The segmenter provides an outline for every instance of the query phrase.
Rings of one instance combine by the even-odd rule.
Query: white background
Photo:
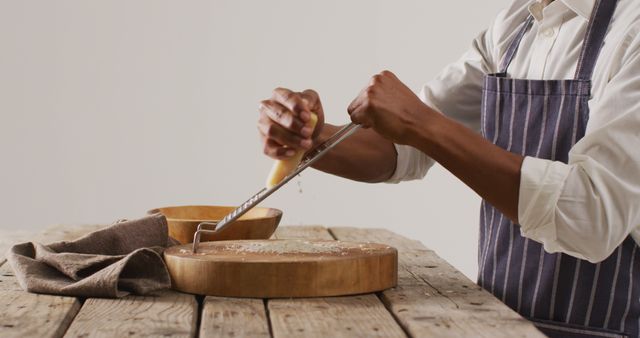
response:
[[[257,105],[278,85],[297,89],[314,88],[322,95],[328,122],[347,123],[346,107],[374,73],[389,68],[416,91],[449,62],[455,61],[508,1],[352,0],[303,0],[254,1],[240,0],[184,1],[153,0],[141,1],[21,1],[0,0],[0,210],[2,230],[37,229],[56,223],[108,223],[120,218],[142,217],[146,210],[159,206],[189,204],[239,204],[261,187],[273,162],[262,155],[256,132]],[[419,240],[475,280],[479,199],[473,192],[437,165],[425,180],[397,185],[374,185],[355,183],[311,170],[263,203],[284,210],[283,224],[321,224],[329,226],[383,227]]]

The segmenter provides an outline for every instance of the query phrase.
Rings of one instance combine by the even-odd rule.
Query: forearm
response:
[[[457,122],[433,111],[431,114],[425,114],[429,119],[412,130],[412,145],[427,154],[442,165],[472,189],[479,195],[493,205],[514,222],[518,222],[518,204],[520,180],[520,170],[524,157],[505,150],[493,144],[481,136]]]
[[[392,142],[384,138],[371,129],[360,129],[348,138],[344,140],[334,148],[327,153],[313,165],[315,169],[349,179],[359,181],[372,183],[385,181],[392,176],[395,170],[396,162],[396,153],[395,148]],[[316,143],[319,144],[323,142],[340,129],[342,127],[326,124],[325,123]]]

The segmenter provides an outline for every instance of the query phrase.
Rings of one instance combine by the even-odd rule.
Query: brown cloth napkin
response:
[[[23,289],[30,292],[82,297],[123,297],[130,293],[142,295],[171,286],[170,277],[161,255],[164,248],[177,243],[168,236],[168,228],[166,218],[158,213],[141,219],[118,223],[70,242],[63,241],[47,245],[32,242],[15,245],[10,249],[7,258],[14,270],[19,283]]]

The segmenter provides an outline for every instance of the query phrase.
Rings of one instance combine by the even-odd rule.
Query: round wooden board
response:
[[[198,253],[193,254],[191,245],[184,245],[168,248],[163,254],[171,276],[174,289],[184,292],[203,295],[237,297],[273,298],[282,297],[310,297],[333,296],[374,292],[397,286],[397,249],[386,245],[373,243],[363,243],[323,240],[274,239],[276,240],[245,240],[206,242],[200,244]]]

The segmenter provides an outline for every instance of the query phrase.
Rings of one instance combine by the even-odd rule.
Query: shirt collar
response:
[[[586,20],[589,20],[596,0],[555,0],[561,2],[568,8]],[[542,13],[543,9],[542,5],[539,0],[534,0],[529,7],[529,12],[533,15],[536,20],[540,21],[542,18]]]
[[[588,20],[590,19],[595,3],[595,0],[561,0],[568,8],[572,10],[585,19]]]

